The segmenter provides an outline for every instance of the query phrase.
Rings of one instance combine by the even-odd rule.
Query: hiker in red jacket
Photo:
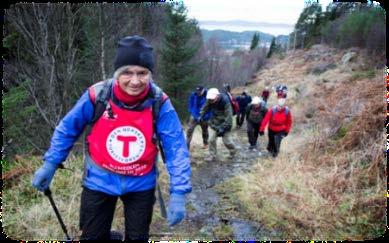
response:
[[[271,109],[269,109],[261,123],[259,133],[263,137],[265,128],[268,124],[268,134],[269,140],[268,144],[267,149],[275,158],[278,154],[280,149],[281,140],[288,135],[291,128],[292,122],[292,118],[291,113],[289,109],[285,104],[285,98],[278,99],[278,104]]]

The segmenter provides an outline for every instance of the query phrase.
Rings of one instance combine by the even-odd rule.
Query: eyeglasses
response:
[[[127,70],[123,72],[120,74],[126,77],[131,78],[135,76],[136,75],[137,77],[144,78],[149,74],[149,71],[147,70],[135,71],[131,71]]]

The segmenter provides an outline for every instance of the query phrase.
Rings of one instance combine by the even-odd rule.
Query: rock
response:
[[[330,63],[326,62],[324,63],[320,63],[313,67],[310,71],[312,73],[316,75],[318,75],[328,70],[336,67],[337,66],[333,63]]]
[[[356,52],[351,52],[353,51],[349,52],[343,55],[342,59],[341,60],[343,65],[346,65],[347,64],[355,58],[357,54]]]

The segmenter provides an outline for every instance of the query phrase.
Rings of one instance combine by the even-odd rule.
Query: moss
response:
[[[234,238],[233,231],[230,225],[225,224],[221,224],[213,228],[213,232],[216,238],[222,240],[226,240]]]
[[[336,135],[335,139],[338,140],[342,138],[347,134],[347,129],[348,131],[347,127],[343,126],[341,126],[338,130],[336,134]]]
[[[350,81],[353,81],[361,79],[370,79],[374,77],[375,75],[375,70],[373,69],[370,69],[362,71],[357,71],[353,72],[352,77],[351,76]]]

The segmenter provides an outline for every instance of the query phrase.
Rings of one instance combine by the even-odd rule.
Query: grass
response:
[[[352,76],[350,80],[351,81],[353,81],[361,79],[372,79],[375,75],[376,73],[374,69],[369,69],[367,70],[361,71],[357,71],[353,72]]]
[[[14,177],[4,181],[5,188],[3,192],[3,222],[4,232],[10,239],[19,240],[40,240],[44,239],[59,240],[63,240],[65,237],[48,199],[41,193],[31,186],[31,182],[33,177],[33,173],[42,163],[41,159],[37,157],[31,157],[29,158],[24,158],[14,162],[14,170],[23,167],[27,167],[30,169],[20,174],[14,174]],[[75,236],[79,235],[78,228],[79,200],[81,190],[80,183],[82,172],[82,164],[81,160],[70,156],[65,166],[74,171],[64,170],[57,171],[51,186],[52,196],[67,228],[70,235]]]
[[[31,186],[34,171],[42,164],[41,157],[30,157],[28,158],[20,158],[16,161],[12,162],[13,166],[13,170],[18,171],[23,167],[30,167],[22,173],[9,173],[13,176],[4,181],[2,219],[5,234],[9,239],[18,240],[65,240],[65,235],[60,225],[48,198]],[[81,232],[79,229],[79,211],[82,186],[81,185],[83,170],[83,162],[81,157],[77,157],[70,155],[68,159],[64,164],[67,169],[57,171],[50,187],[52,192],[53,199],[67,228],[69,235],[76,240],[80,238]],[[152,228],[157,232],[167,230],[166,220],[161,215],[158,200],[155,205]],[[114,219],[111,228],[124,232],[124,224],[123,207],[122,202],[118,199]],[[166,205],[168,197],[167,175],[164,171],[163,164],[159,163],[161,174],[159,180],[162,186],[164,199]]]
[[[226,188],[234,187],[232,198],[240,198],[235,203],[253,219],[268,229],[277,231],[278,239],[305,240],[366,240],[382,237],[386,228],[386,165],[382,145],[384,141],[383,121],[384,117],[384,105],[379,94],[383,89],[380,77],[375,76],[375,71],[371,70],[356,72],[350,75],[344,72],[339,67],[321,77],[332,81],[332,89],[310,89],[312,83],[306,82],[308,92],[309,102],[305,102],[297,93],[288,95],[295,123],[290,134],[283,142],[280,156],[275,159],[260,159],[250,173],[235,177],[220,186]],[[304,125],[304,109],[315,107],[315,116],[311,117],[311,123],[315,124],[315,129],[309,130]],[[293,67],[289,76],[296,78],[293,74]],[[366,78],[372,79],[366,83]],[[267,74],[263,74],[264,80]],[[354,82],[350,86],[350,80]]]
[[[230,225],[222,224],[220,225],[213,228],[213,234],[218,237],[217,238],[221,240],[225,240],[232,239],[233,237],[233,231]]]

